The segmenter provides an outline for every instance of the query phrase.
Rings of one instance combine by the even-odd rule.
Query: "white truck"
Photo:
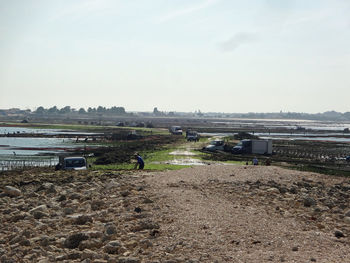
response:
[[[250,140],[246,139],[248,140],[243,140],[235,146],[232,149],[232,153],[235,154],[264,154],[271,155],[273,150],[272,145],[272,140]]]
[[[170,132],[171,133],[175,135],[182,135],[183,132],[181,127],[179,126],[171,126],[169,130]]]
[[[58,170],[62,169],[65,170],[86,170],[87,168],[87,163],[85,158],[83,157],[68,157],[60,156],[59,161],[59,163],[57,164],[55,169]]]

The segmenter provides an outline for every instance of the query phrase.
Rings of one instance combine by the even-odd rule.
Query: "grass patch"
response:
[[[146,162],[144,169],[145,170],[157,171],[172,170],[178,170],[189,167],[191,166],[180,165],[162,164],[147,164]],[[134,170],[135,165],[131,163],[132,164],[128,164],[126,163],[124,164],[119,164],[99,165],[94,165],[90,168],[93,170]]]
[[[170,152],[174,151],[176,149],[174,148],[169,149],[161,150],[158,151],[145,153],[143,157],[145,162],[147,163],[156,162],[162,162],[172,160],[176,159],[174,155],[170,155]]]
[[[232,161],[224,161],[223,163],[233,164],[240,165],[246,165],[246,162],[244,161],[230,160]]]

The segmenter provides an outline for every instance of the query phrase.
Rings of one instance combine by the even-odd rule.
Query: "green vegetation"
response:
[[[143,159],[144,157],[145,162],[149,163],[154,162],[162,162],[172,160],[176,159],[175,158],[175,156],[173,155],[168,154],[176,149],[174,148],[168,148],[170,149],[160,150],[158,151],[145,153]]]
[[[182,165],[162,164],[155,164],[149,163],[151,164],[146,163],[144,170],[160,171],[169,170],[177,170],[189,167],[189,166]],[[111,164],[109,165],[93,165],[92,168],[94,170],[133,170],[134,168],[134,164]]]

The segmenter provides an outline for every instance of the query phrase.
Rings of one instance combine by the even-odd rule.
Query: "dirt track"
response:
[[[21,173],[12,173],[1,177],[0,208],[1,213],[0,246],[0,262],[130,262],[269,262],[350,262],[350,179],[287,170],[276,167],[220,165],[205,165],[176,171],[158,172],[137,171],[133,172],[105,172],[89,171],[77,172],[29,171]],[[5,185],[16,187],[17,191],[6,193]]]
[[[149,175],[146,180],[155,194],[160,196],[159,203],[160,209],[155,214],[161,222],[161,234],[157,240],[157,245],[164,252],[163,257],[173,258],[175,254],[179,262],[194,259],[200,262],[336,262],[350,262],[350,222],[344,223],[344,214],[349,208],[349,198],[345,195],[346,201],[333,195],[334,208],[330,209],[326,207],[327,199],[323,200],[334,185],[350,187],[349,181],[341,178],[333,179],[321,175],[284,170],[276,167],[215,166],[211,165],[164,173]],[[336,238],[334,232],[339,229],[348,237]],[[306,201],[308,197],[316,203],[309,205]]]

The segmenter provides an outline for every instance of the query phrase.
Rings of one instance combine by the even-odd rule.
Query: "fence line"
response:
[[[26,157],[24,158],[18,157],[14,158],[8,159],[0,159],[0,171],[12,170],[15,169],[23,169],[33,167],[50,167],[55,166],[58,162],[59,161],[58,157]]]

